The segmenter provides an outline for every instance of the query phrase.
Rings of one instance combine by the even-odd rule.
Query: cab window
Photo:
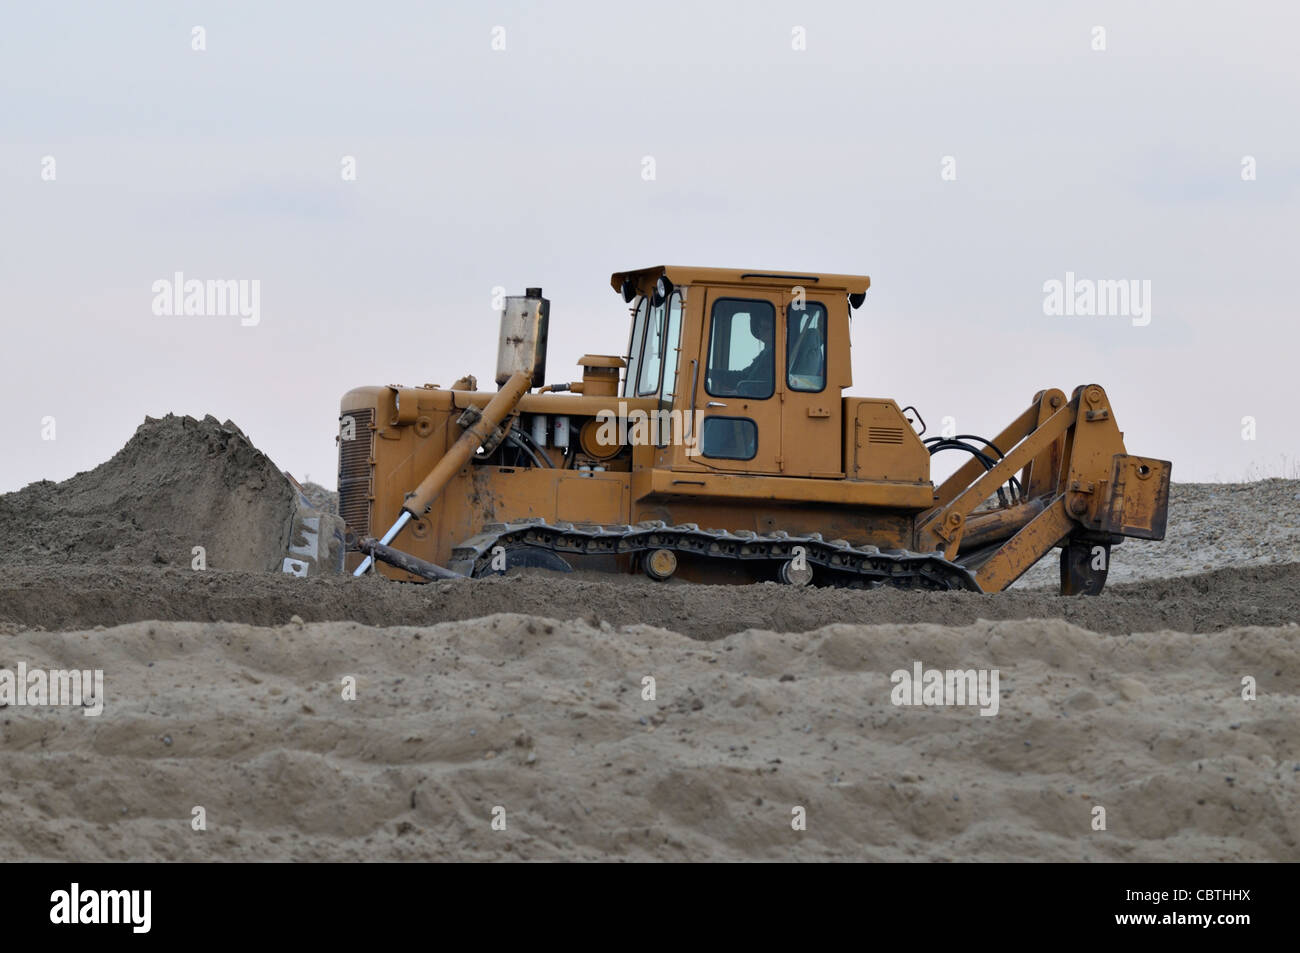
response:
[[[816,302],[805,302],[802,308],[790,307],[787,312],[787,385],[792,391],[821,392],[826,386],[827,311],[824,305]]]
[[[680,342],[683,307],[681,293],[675,290],[670,298],[665,345],[662,398],[671,404],[676,396],[676,383],[680,362]]]
[[[757,426],[753,419],[712,415],[704,418],[701,437],[701,452],[704,456],[717,459],[752,460],[757,454],[758,439]]]
[[[680,342],[682,315],[682,301],[680,292],[674,291],[670,297],[667,306],[666,330],[664,334],[662,383],[659,392],[661,408],[670,409],[675,401],[676,384],[680,362]],[[656,418],[658,422],[655,444],[660,447],[666,446],[674,437],[672,427],[672,419],[668,414]]]
[[[712,308],[709,349],[706,378],[706,390],[710,395],[746,397],[761,399],[770,398],[774,392],[775,360],[775,309],[770,301],[724,298],[715,301]]]
[[[666,302],[657,306],[651,305],[649,312],[649,317],[645,330],[636,391],[636,396],[648,396],[656,394],[659,389],[662,366],[665,335]]]
[[[631,334],[627,359],[627,369],[624,384],[624,396],[632,396],[635,392],[635,384],[638,374],[646,319],[649,308],[648,299],[641,297],[633,318]]]

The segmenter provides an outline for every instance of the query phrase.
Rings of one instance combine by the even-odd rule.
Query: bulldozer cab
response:
[[[870,281],[865,276],[770,274],[727,270],[665,266],[613,275],[612,284],[633,307],[624,392],[627,397],[657,397],[661,408],[690,422],[691,439],[679,448],[662,439],[663,463],[674,469],[835,479],[844,478],[842,391],[851,385],[849,354],[850,294],[859,302]]]

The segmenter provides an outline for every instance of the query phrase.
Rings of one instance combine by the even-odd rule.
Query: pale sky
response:
[[[492,289],[541,286],[552,301],[548,380],[573,380],[582,353],[620,353],[627,343],[626,309],[608,284],[610,272],[659,264],[870,274],[874,284],[853,323],[855,393],[917,405],[931,424],[952,415],[961,431],[993,436],[1043,387],[1106,386],[1130,452],[1173,460],[1175,481],[1300,474],[1295,277],[1300,215],[1300,6],[1288,2],[1156,3],[590,3],[210,2],[6,4],[0,14],[0,288],[4,300],[0,491],[89,469],[113,455],[146,416],[170,412],[231,418],[283,468],[333,487],[338,398],[354,385],[492,380],[497,330]],[[155,316],[152,284],[179,271],[192,278],[260,281],[260,319]],[[1151,281],[1151,320],[1044,315],[1044,282],[1077,278]],[[344,155],[356,157],[355,182],[340,175]],[[1242,440],[1243,417],[1255,418],[1256,440]],[[56,440],[41,439],[45,417],[55,417]],[[957,178],[940,177],[948,155]]]

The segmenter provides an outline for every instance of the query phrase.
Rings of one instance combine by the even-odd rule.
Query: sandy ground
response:
[[[114,460],[62,484],[42,483],[0,498],[0,668],[103,669],[104,713],[0,702],[0,848],[8,859],[405,860],[524,859],[1300,861],[1300,483],[1175,486],[1168,541],[1117,547],[1107,590],[1098,598],[1064,598],[1040,587],[1057,573],[1049,560],[1003,595],[706,586],[539,572],[421,586],[326,576],[300,579],[261,570],[282,545],[288,496],[278,471],[229,424],[171,417],[147,423]],[[894,705],[891,672],[924,667],[999,672],[998,710]],[[187,553],[196,534],[215,541],[208,570],[192,571]],[[328,509],[328,491],[307,487],[315,506]],[[203,808],[207,829],[193,830],[194,808]],[[274,492],[246,493],[249,479]],[[281,522],[262,537],[252,525]]]
[[[0,720],[6,786],[0,797],[0,846],[9,858],[146,859],[554,859],[1295,860],[1300,858],[1300,764],[1295,732],[1300,714],[1300,628],[1238,628],[1210,635],[1101,636],[1059,621],[977,623],[966,627],[832,625],[799,636],[752,630],[709,644],[648,626],[611,627],[501,615],[466,623],[380,629],[343,622],[262,628],[230,623],[138,623],[100,631],[13,634],[2,643],[6,662],[106,669],[106,711],[95,719],[67,709],[9,709]],[[972,709],[893,706],[888,673],[915,661],[934,667],[986,667],[1000,670],[1000,708],[991,718]],[[1240,700],[1241,676],[1258,679],[1258,700]],[[190,828],[195,806],[206,810],[207,830]],[[806,810],[807,830],[791,829],[794,808]],[[344,677],[356,678],[356,700],[341,697]],[[1106,809],[1107,830],[1091,829],[1097,806]],[[655,678],[656,699],[643,698],[644,677]],[[497,807],[504,809],[505,831],[490,825]]]
[[[11,706],[0,711],[0,846],[11,859],[447,859],[1300,860],[1300,565],[1217,573],[1112,589],[1095,600],[1026,593],[801,592],[782,587],[619,586],[546,574],[432,586],[152,569],[133,577],[120,567],[53,582],[45,571],[8,572],[0,607],[0,667],[103,668],[105,712]],[[985,718],[974,708],[893,706],[889,674],[917,662],[927,668],[998,669],[999,713]],[[72,632],[32,628],[61,601],[83,620]],[[252,621],[146,621],[86,629],[91,620],[160,615]],[[410,626],[288,621],[293,617],[411,621]],[[206,810],[207,830],[190,829],[195,806]],[[808,829],[792,830],[793,808],[805,808]],[[1257,699],[1240,698],[1245,675],[1256,680]],[[504,808],[507,830],[492,830],[492,808]],[[343,700],[344,676],[356,678],[356,700]],[[1106,831],[1090,827],[1097,806],[1106,808]],[[644,677],[655,678],[656,699],[642,698]],[[1168,631],[1165,618],[1197,635]]]

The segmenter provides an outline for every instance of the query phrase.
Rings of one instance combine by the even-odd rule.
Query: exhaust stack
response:
[[[499,387],[507,383],[515,373],[521,373],[530,378],[530,387],[537,388],[544,385],[550,301],[543,297],[541,288],[527,288],[525,296],[507,296],[501,316],[496,381]]]

